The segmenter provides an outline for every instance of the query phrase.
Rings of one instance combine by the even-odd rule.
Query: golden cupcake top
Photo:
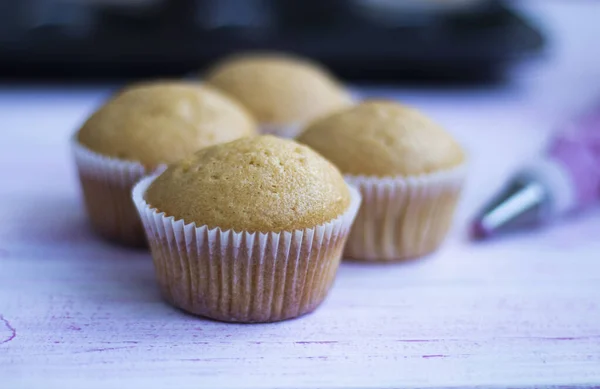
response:
[[[415,109],[390,101],[371,100],[311,123],[298,138],[298,141],[306,144],[333,162],[344,174],[374,176],[411,176],[430,173],[457,166],[463,162],[465,157],[462,149],[452,137],[440,126]]]
[[[245,54],[226,59],[209,71],[205,79],[208,83],[221,89],[244,104],[259,122],[269,124],[281,124],[302,123],[328,113],[350,105],[352,100],[348,92],[323,68],[313,62],[295,57],[275,54]]]
[[[215,89],[197,84],[175,81],[143,83],[126,88],[107,102],[87,120],[77,134],[77,139],[79,143],[100,154],[125,160],[137,161],[149,167],[153,167],[163,163],[171,163],[204,147],[256,134],[256,124],[247,111],[239,104]]]
[[[337,168],[310,148],[292,141],[269,136],[257,136],[205,148],[171,166],[152,183],[145,194],[146,201],[154,208],[186,223],[195,222],[197,226],[206,225],[212,228],[219,227],[223,230],[232,229],[236,231],[261,232],[281,232],[314,227],[332,220],[345,212],[350,204],[350,192]]]

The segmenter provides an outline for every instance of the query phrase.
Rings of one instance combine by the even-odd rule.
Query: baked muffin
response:
[[[269,133],[285,137],[295,137],[302,125],[318,117],[346,107],[352,103],[352,98],[346,89],[341,85],[322,67],[308,60],[279,54],[247,54],[232,57],[224,60],[207,73],[205,79],[207,83],[219,88],[238,100],[249,109],[259,123],[263,133]]]
[[[298,141],[308,145],[334,163],[345,175],[347,181],[359,189],[364,200],[351,233],[345,255],[356,260],[375,261],[390,261],[407,259],[421,256],[434,250],[440,245],[448,231],[461,190],[465,173],[465,155],[462,149],[448,133],[417,110],[389,101],[365,101],[359,105],[313,123],[299,136]]]
[[[171,304],[191,313],[223,321],[242,322],[271,322],[297,317],[313,310],[323,301],[333,281],[351,225],[360,205],[360,194],[346,184],[341,174],[332,164],[309,148],[292,141],[270,136],[257,136],[206,148],[171,166],[161,174],[145,178],[134,188],[133,197],[147,232],[159,284],[164,295]]]
[[[131,86],[120,92],[96,111],[79,130],[73,140],[73,149],[86,206],[92,225],[97,232],[108,239],[132,246],[145,245],[144,231],[131,198],[131,189],[139,179],[163,165],[174,162],[204,147],[256,134],[256,123],[241,105],[212,88],[184,82],[153,82]]]

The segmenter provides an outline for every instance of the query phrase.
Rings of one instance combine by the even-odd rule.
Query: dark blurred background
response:
[[[309,56],[323,62],[340,76],[352,81],[485,82],[501,79],[509,66],[539,53],[544,44],[543,34],[511,7],[509,2],[497,0],[37,0],[0,0],[0,77],[10,80],[50,79],[77,80],[179,76],[201,69],[219,57],[240,50],[282,50]]]

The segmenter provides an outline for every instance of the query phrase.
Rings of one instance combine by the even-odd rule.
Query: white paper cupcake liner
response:
[[[146,244],[143,227],[131,198],[131,189],[140,179],[149,173],[142,164],[101,155],[85,147],[73,137],[71,144],[74,158],[79,175],[86,208],[93,228],[101,235],[110,240],[131,246],[142,246]]]
[[[348,210],[334,220],[312,228],[290,231],[266,233],[238,232],[188,223],[167,215],[152,207],[143,199],[148,187],[157,176],[153,175],[142,180],[134,188],[132,196],[143,222],[149,241],[159,285],[166,299],[172,304],[191,313],[223,321],[238,322],[272,322],[296,317],[312,311],[324,300],[333,282],[351,226],[360,205],[361,197],[355,189],[351,187],[352,200]]]
[[[346,181],[360,191],[363,201],[350,235],[344,256],[355,260],[372,261],[395,261],[419,257],[433,251],[441,244],[451,225],[456,205],[460,196],[466,174],[466,165],[462,164],[456,168],[425,175],[410,177],[388,177],[384,178],[346,175]]]
[[[127,161],[102,155],[93,151],[82,145],[74,138],[71,142],[72,150],[79,173],[95,179],[106,181],[112,184],[127,186],[135,183],[148,174],[145,167],[141,163],[137,162]]]

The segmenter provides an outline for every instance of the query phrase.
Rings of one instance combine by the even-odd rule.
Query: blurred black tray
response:
[[[300,13],[289,8],[280,14],[278,27],[241,27],[204,30],[182,16],[193,12],[185,6],[147,20],[106,13],[91,33],[74,37],[57,28],[42,27],[28,33],[25,38],[15,41],[0,41],[0,71],[5,79],[52,78],[84,79],[131,78],[178,76],[202,68],[219,57],[241,50],[282,50],[307,55],[323,62],[339,75],[349,80],[372,81],[432,81],[473,82],[498,80],[508,65],[540,52],[544,44],[543,36],[533,25],[500,1],[493,1],[486,9],[475,12],[437,17],[425,24],[403,25],[391,28],[351,13],[335,12]]]

